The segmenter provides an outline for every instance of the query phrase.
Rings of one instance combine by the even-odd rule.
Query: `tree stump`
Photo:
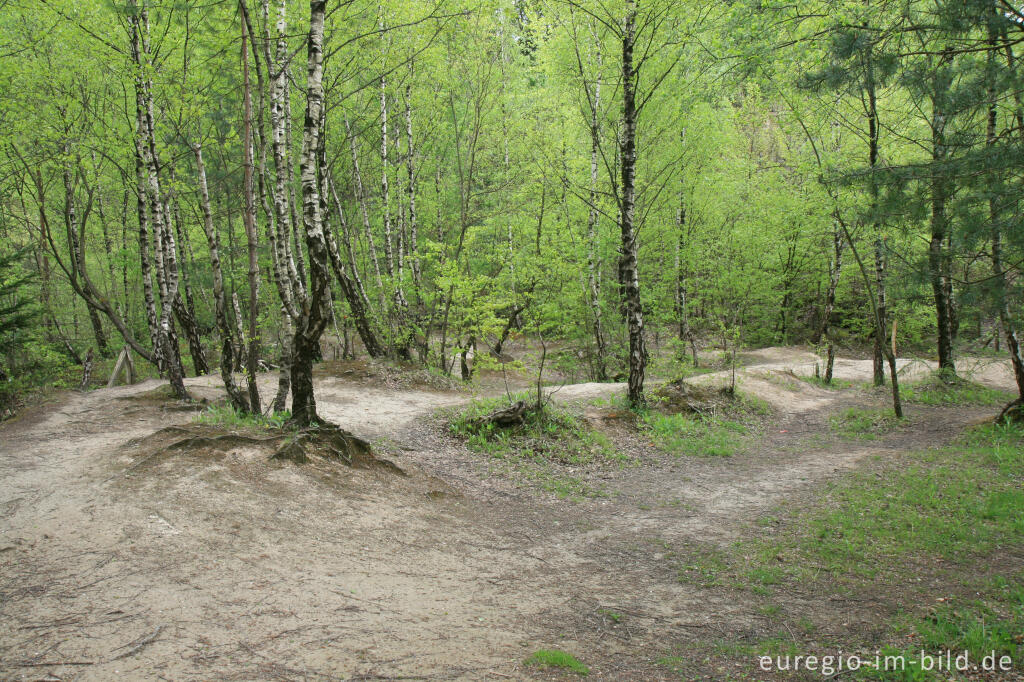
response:
[[[507,407],[498,409],[488,414],[474,419],[473,423],[478,425],[491,424],[500,427],[509,427],[522,424],[530,410],[525,401],[521,400]]]

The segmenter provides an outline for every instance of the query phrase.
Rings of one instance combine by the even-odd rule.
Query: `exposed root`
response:
[[[655,394],[666,411],[677,413],[692,413],[704,416],[712,415],[736,401],[736,395],[730,386],[715,388],[694,385],[681,378],[666,384],[659,388]]]
[[[274,452],[271,458],[288,460],[297,463],[308,463],[313,455],[333,459],[339,459],[347,465],[359,469],[384,468],[405,477],[405,472],[392,462],[375,457],[369,443],[334,425],[325,423],[299,432],[290,438]]]
[[[165,427],[143,440],[143,444],[152,444],[156,446],[151,452],[128,468],[126,473],[175,453],[196,454],[226,453],[237,448],[249,448],[266,451],[271,450],[270,459],[286,460],[301,464],[309,463],[314,457],[335,461],[339,460],[346,465],[358,469],[385,469],[404,476],[405,472],[392,462],[377,458],[367,442],[332,424],[323,423],[300,431],[270,430],[264,435],[222,431],[210,426],[197,425]]]
[[[994,423],[1001,424],[1006,424],[1010,423],[1019,424],[1024,424],[1024,401],[1019,398],[1007,404],[996,418]]]
[[[476,418],[472,420],[473,424],[478,425],[493,424],[499,427],[510,427],[523,424],[528,414],[537,409],[533,406],[528,406],[525,401],[520,400],[509,406],[497,409],[488,414]]]

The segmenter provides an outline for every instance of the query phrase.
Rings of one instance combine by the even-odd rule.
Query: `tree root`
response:
[[[405,472],[391,461],[376,458],[369,443],[332,424],[322,423],[320,425],[301,431],[291,437],[272,455],[271,459],[281,459],[303,464],[309,462],[313,454],[330,459],[339,459],[350,467],[360,469],[382,468],[402,476],[406,476]]]
[[[384,469],[405,477],[405,472],[393,463],[375,456],[369,443],[332,424],[323,423],[297,432],[284,430],[263,435],[251,435],[233,432],[218,432],[210,427],[194,425],[165,427],[144,440],[158,445],[152,452],[129,467],[124,474],[164,456],[180,452],[213,451],[224,453],[240,446],[263,450],[274,448],[269,459],[286,460],[301,464],[309,463],[314,456],[330,460],[338,460],[350,467],[360,469]]]
[[[493,424],[499,427],[509,427],[523,424],[527,415],[536,408],[527,405],[525,401],[520,400],[509,406],[495,410],[489,414],[478,417],[472,420],[473,424],[478,425]]]
[[[1024,400],[1019,398],[1006,405],[998,416],[994,420],[996,424],[1024,424]]]

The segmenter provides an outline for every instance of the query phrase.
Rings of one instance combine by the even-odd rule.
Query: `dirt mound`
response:
[[[659,406],[665,411],[673,413],[690,413],[702,415],[711,414],[728,409],[735,401],[735,393],[727,386],[710,386],[694,384],[685,379],[681,378],[665,384],[655,390],[654,395],[659,402]]]
[[[316,369],[316,376],[325,378],[330,377],[382,387],[393,390],[422,389],[437,391],[459,391],[463,385],[454,378],[437,373],[418,365],[405,365],[389,361],[382,361],[371,359],[359,359],[357,360],[333,360],[320,363]]]
[[[333,425],[303,430],[276,429],[227,430],[213,425],[187,424],[166,427],[145,438],[127,443],[123,451],[134,460],[121,473],[128,478],[147,470],[172,469],[186,461],[194,464],[215,464],[218,468],[243,469],[252,477],[253,470],[269,467],[274,460],[285,460],[298,464],[314,464],[318,468],[330,468],[339,464],[356,469],[368,470],[375,469],[405,476],[405,472],[393,462],[375,456],[369,443]]]

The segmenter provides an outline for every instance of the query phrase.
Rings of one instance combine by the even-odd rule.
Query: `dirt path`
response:
[[[726,542],[781,501],[812,494],[815,486],[873,454],[892,454],[912,445],[902,435],[866,447],[829,443],[808,448],[803,435],[820,431],[830,410],[851,397],[802,383],[793,388],[772,378],[787,370],[803,372],[813,359],[788,349],[767,349],[742,374],[743,387],[779,407],[778,422],[760,450],[729,460],[679,460],[607,473],[609,497],[577,503],[528,496],[506,482],[482,479],[479,459],[442,437],[425,416],[469,399],[465,394],[378,388],[329,377],[317,383],[321,414],[369,440],[388,439],[384,447],[408,477],[373,471],[295,467],[241,446],[226,453],[191,452],[145,461],[146,438],[161,427],[190,421],[193,411],[170,410],[147,396],[157,382],[66,396],[59,402],[0,427],[0,669],[5,679],[364,679],[413,678],[502,679],[544,676],[520,665],[537,648],[557,646],[578,652],[602,679],[654,679],[666,673],[650,661],[664,641],[720,629],[757,630],[756,613],[727,594],[680,583],[664,547],[693,540]],[[914,426],[929,439],[947,439],[980,411],[938,411]],[[582,384],[560,388],[557,400],[582,400],[621,391],[621,385]],[[845,379],[870,371],[869,363],[841,361],[836,374]],[[215,398],[217,381],[209,377],[189,381],[196,394]],[[625,625],[611,623],[602,613],[630,614]],[[987,379],[998,385],[1007,379],[989,367]],[[700,381],[724,381],[723,372]]]

